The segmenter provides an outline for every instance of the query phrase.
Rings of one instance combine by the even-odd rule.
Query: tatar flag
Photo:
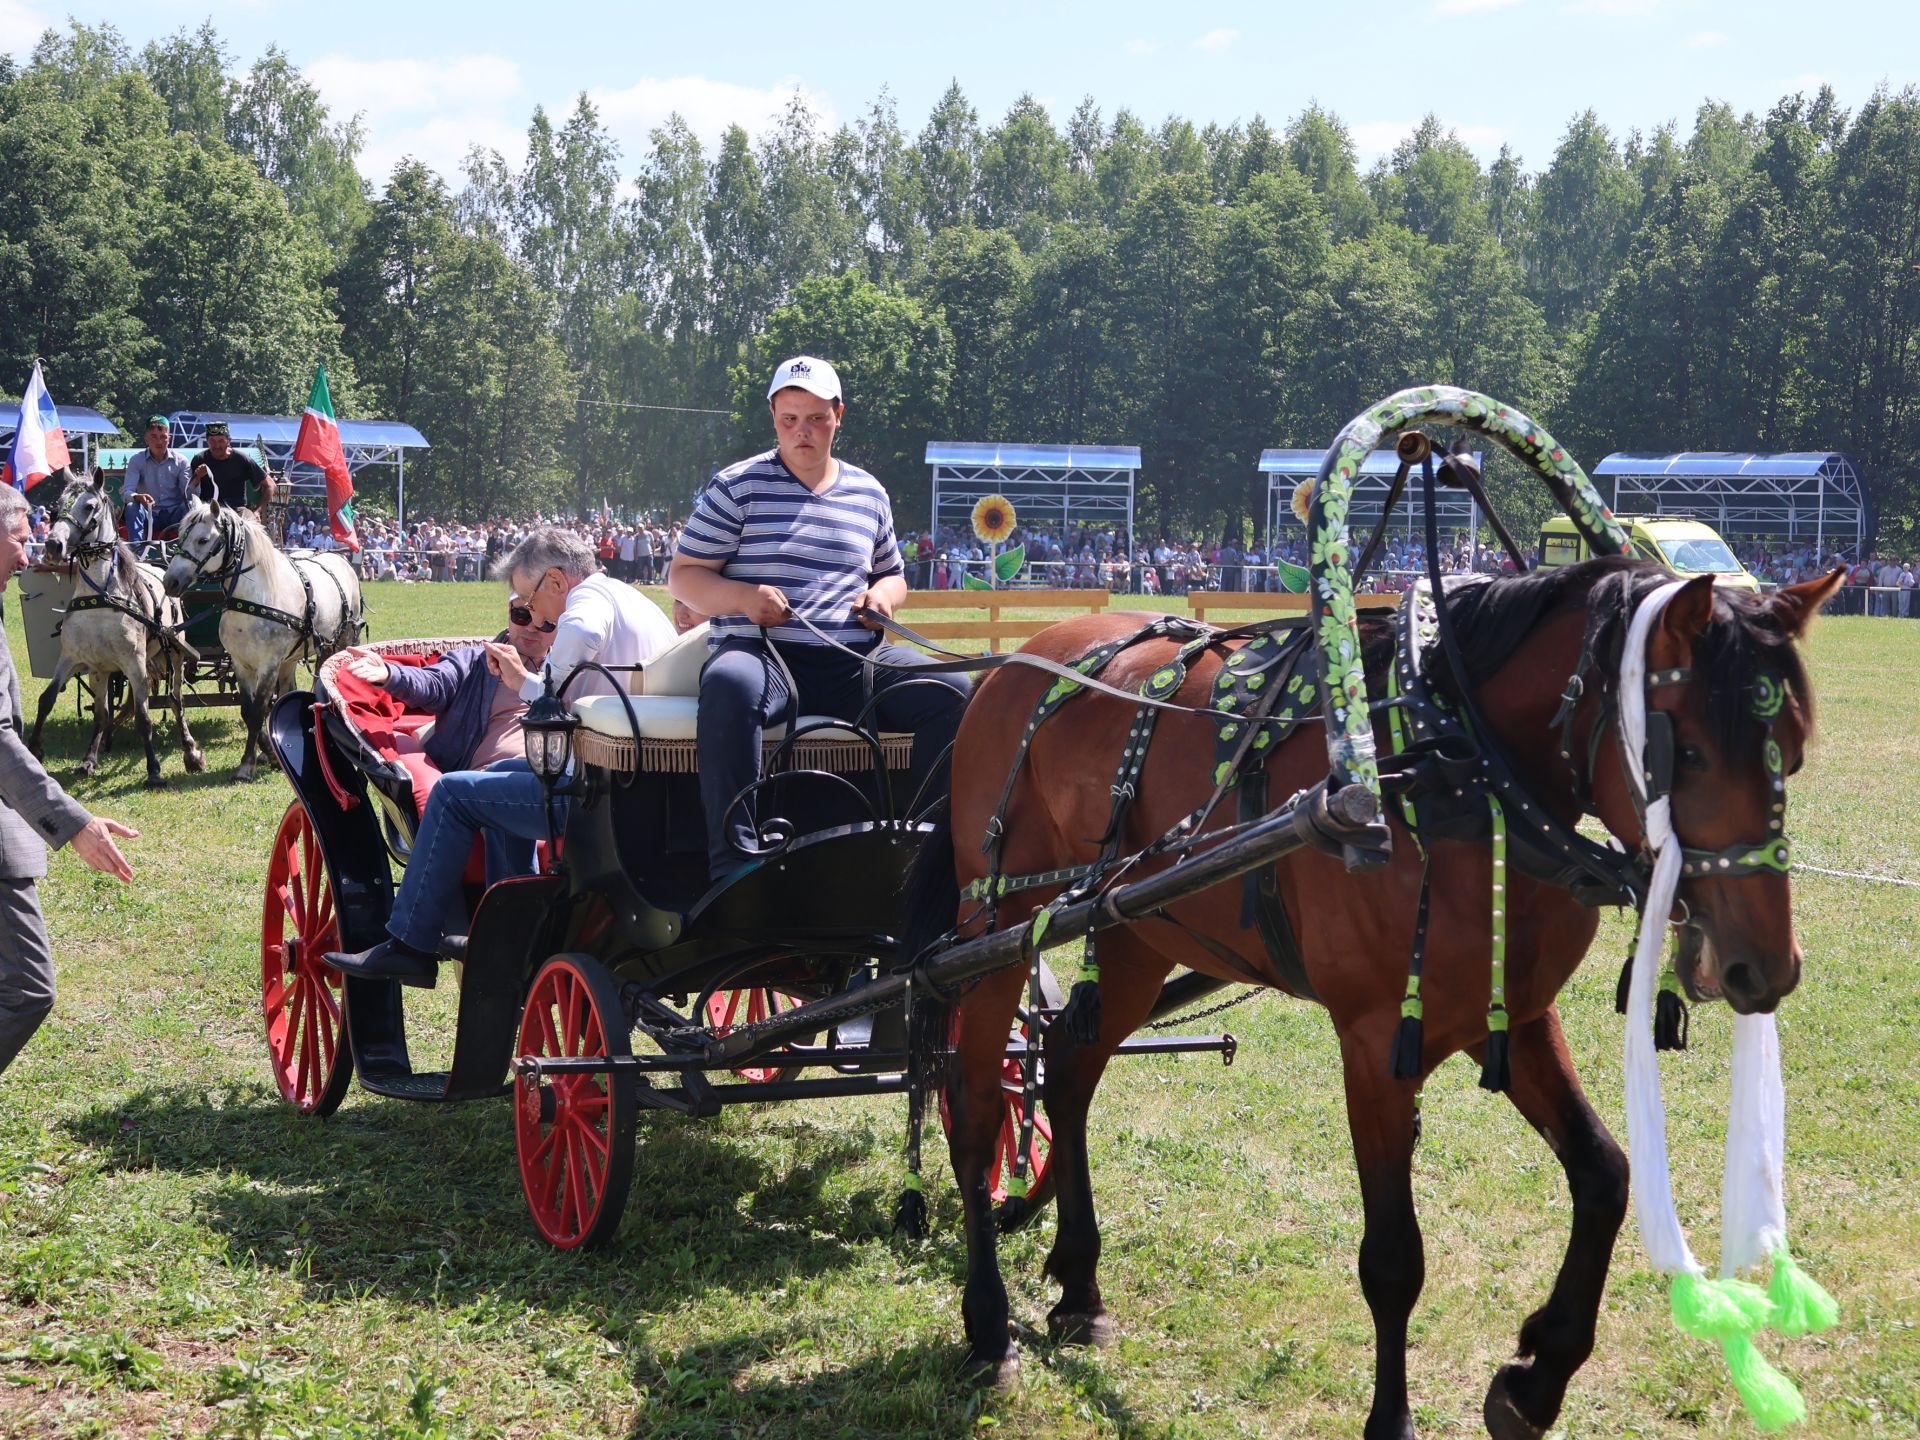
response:
[[[329,518],[333,537],[357,552],[361,547],[354,525],[352,502],[354,490],[331,401],[324,365],[317,367],[315,378],[292,453],[292,460],[312,464],[325,474]]]
[[[40,364],[36,361],[20,405],[19,419],[5,462],[0,464],[0,482],[21,490],[69,465],[70,455],[57,410],[45,386]]]

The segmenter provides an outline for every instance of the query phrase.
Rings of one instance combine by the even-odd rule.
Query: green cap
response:
[[[163,429],[170,429],[170,419],[165,415],[151,415],[146,422],[146,428],[150,429],[157,426]]]
[[[229,422],[213,421],[206,424],[205,433],[208,437],[219,436],[226,436],[230,434]]]

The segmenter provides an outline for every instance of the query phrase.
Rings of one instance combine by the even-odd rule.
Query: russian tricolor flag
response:
[[[19,421],[6,459],[0,466],[0,482],[22,490],[68,465],[70,458],[67,442],[56,408],[45,386],[40,364],[36,361],[21,403]]]

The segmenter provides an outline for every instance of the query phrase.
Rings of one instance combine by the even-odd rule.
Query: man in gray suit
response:
[[[0,1071],[4,1071],[50,1011],[54,998],[54,976],[48,940],[38,902],[36,881],[47,873],[47,848],[70,844],[84,863],[124,882],[132,878],[132,869],[115,844],[113,836],[136,838],[136,831],[118,822],[93,816],[64,792],[29,752],[23,740],[21,691],[4,635],[0,629]],[[0,484],[0,597],[14,573],[25,565],[31,532],[29,507],[19,491]]]

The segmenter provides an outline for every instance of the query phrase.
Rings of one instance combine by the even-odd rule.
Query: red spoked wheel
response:
[[[1012,1174],[1012,1159],[1018,1154],[1025,1081],[1024,1062],[1010,1055],[1003,1059],[1000,1079],[1001,1123],[990,1174],[990,1194],[997,1211],[1001,1211],[1002,1229],[1017,1229],[1052,1200],[1055,1182],[1050,1167],[1051,1129],[1043,1109],[1036,1103],[1031,1136],[1027,1151],[1027,1209],[1024,1215],[1008,1216],[1004,1209],[1009,1196],[1007,1183]],[[946,1090],[941,1090],[939,1107],[943,1130],[951,1132],[951,1114]],[[1009,1049],[1020,1049],[1026,1042],[1027,1028],[1023,1023],[1011,1033]],[[950,1041],[957,1045],[960,1016],[955,1013]]]
[[[288,805],[272,843],[264,895],[261,932],[262,994],[269,1054],[276,1083],[284,1099],[301,1113],[325,1118],[340,1106],[354,1071],[345,1032],[344,978],[320,957],[340,948],[340,932],[332,886],[312,823],[299,800]]]
[[[705,1007],[707,1024],[718,1031],[754,1023],[795,1008],[803,1003],[802,998],[770,987],[762,986],[728,990],[717,990],[707,997]],[[747,1066],[735,1068],[734,1073],[750,1083],[763,1083],[790,1078],[799,1072],[797,1067]]]
[[[523,1188],[535,1226],[549,1243],[561,1249],[590,1248],[610,1239],[622,1217],[633,1173],[636,1113],[633,1072],[515,1075],[516,1146]],[[520,1056],[605,1058],[630,1055],[629,1032],[613,975],[599,962],[585,955],[559,955],[547,961],[534,978],[522,1021],[519,1048]]]

